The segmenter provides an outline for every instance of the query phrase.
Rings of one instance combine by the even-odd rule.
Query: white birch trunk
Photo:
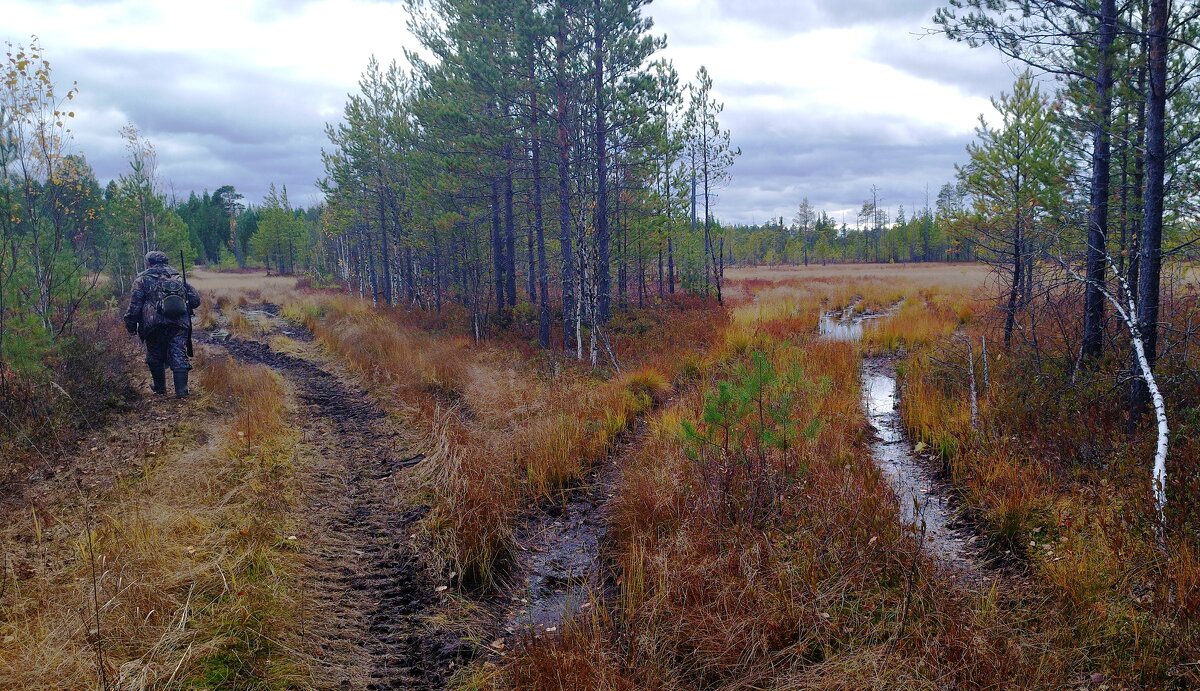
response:
[[[981,355],[983,367],[983,387],[985,390],[990,388],[989,370],[986,343],[986,337],[984,334],[981,338],[982,346],[981,345],[982,350]]]
[[[1146,355],[1143,338],[1138,325],[1137,309],[1125,278],[1116,269],[1111,257],[1106,258],[1120,286],[1120,292],[1126,299],[1125,305],[1103,285],[1097,286],[1102,294],[1114,308],[1128,330],[1141,376],[1147,386],[1155,412],[1157,427],[1157,440],[1152,472],[1152,487],[1158,519],[1159,543],[1165,543],[1165,509],[1167,502],[1166,481],[1166,463],[1169,439],[1169,430],[1164,397],[1158,387],[1152,368]],[[1063,263],[1074,278],[1086,283],[1087,279],[1082,277],[1069,266]]]

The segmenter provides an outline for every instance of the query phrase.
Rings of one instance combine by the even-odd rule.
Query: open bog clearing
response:
[[[984,283],[991,274],[987,266],[977,263],[862,264],[825,264],[814,263],[808,266],[789,265],[783,266],[768,266],[730,267],[725,274],[733,281],[742,281],[756,279],[777,282],[798,279],[817,279],[844,282],[867,278],[923,282],[931,284],[954,284],[968,290]]]
[[[200,268],[190,272],[188,278],[199,290],[206,293],[238,295],[264,294],[269,295],[294,291],[298,282],[297,277],[292,275],[272,275],[262,270],[251,270],[235,272],[208,270]]]
[[[278,276],[197,272],[195,282],[206,294],[197,331],[199,397],[185,403],[141,399],[110,423],[28,470],[8,491],[1,679],[27,689],[92,685],[102,650],[106,673],[121,684],[242,686],[260,680],[306,688],[540,688],[980,686],[1023,677],[1036,686],[1155,674],[1182,680],[1191,639],[1125,635],[1095,620],[1096,607],[1163,633],[1179,625],[1155,604],[1154,543],[1138,547],[1136,523],[1122,545],[1095,541],[1094,534],[1131,491],[1024,451],[1062,440],[1011,427],[1014,399],[1030,395],[1027,371],[1004,353],[984,271],[974,266],[731,269],[728,306],[691,298],[659,300],[614,322],[609,338],[622,370],[560,358],[555,369],[529,348],[520,328],[478,344],[457,326],[429,322],[419,313],[307,289]],[[150,417],[160,427],[128,438],[130,420]]]

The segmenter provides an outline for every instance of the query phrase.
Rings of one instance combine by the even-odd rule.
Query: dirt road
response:
[[[322,671],[314,683],[319,686],[353,689],[441,689],[456,648],[428,629],[424,615],[435,601],[435,591],[410,537],[426,508],[406,505],[398,494],[399,475],[420,459],[407,453],[394,425],[362,389],[343,381],[310,361],[274,351],[265,343],[219,336],[206,338],[239,360],[269,366],[290,381],[301,404],[293,424],[303,431],[304,453],[311,454],[311,477],[302,500],[301,545],[307,547],[305,581],[310,583],[312,606],[306,618],[306,637]],[[296,326],[285,326],[294,338],[312,338]],[[272,315],[278,310],[267,304],[262,311]]]

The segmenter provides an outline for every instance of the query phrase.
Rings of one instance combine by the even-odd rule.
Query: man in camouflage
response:
[[[187,344],[190,326],[191,311],[201,304],[201,297],[191,285],[186,285],[187,313],[179,317],[168,317],[160,311],[161,287],[163,282],[170,279],[180,280],[180,273],[168,266],[168,255],[159,251],[151,251],[144,257],[147,269],[137,276],[133,284],[130,305],[124,316],[125,325],[130,334],[138,334],[144,342],[146,349],[146,362],[152,377],[152,391],[156,394],[166,394],[165,368],[169,366],[173,373],[174,386],[177,398],[188,396],[188,375],[191,368],[187,354]]]

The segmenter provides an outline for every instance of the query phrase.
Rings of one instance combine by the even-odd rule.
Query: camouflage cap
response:
[[[148,266],[159,266],[166,265],[169,260],[167,255],[163,252],[156,250],[148,252],[145,256],[145,264]]]

